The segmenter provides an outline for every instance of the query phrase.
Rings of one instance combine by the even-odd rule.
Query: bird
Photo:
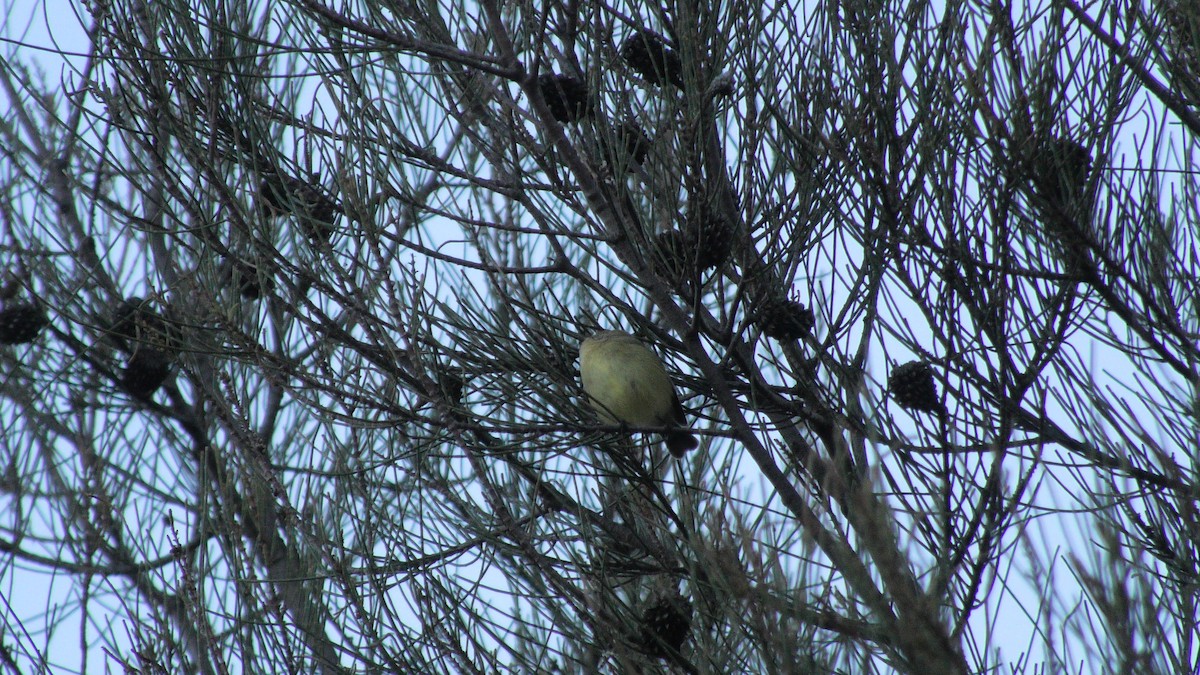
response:
[[[631,334],[617,330],[598,331],[580,344],[580,372],[583,389],[600,418],[609,423],[641,427],[667,427],[664,444],[676,459],[698,446],[698,439],[688,431],[685,411],[661,361],[654,353]]]

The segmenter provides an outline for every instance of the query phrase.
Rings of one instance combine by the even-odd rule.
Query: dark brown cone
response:
[[[177,327],[168,323],[151,307],[150,301],[135,297],[131,297],[121,302],[114,311],[106,333],[124,351],[133,352],[142,347],[159,350],[167,354],[174,354],[179,351],[181,339]]]
[[[669,82],[681,89],[684,85],[682,64],[678,55],[666,45],[662,38],[649,31],[638,31],[629,36],[619,49],[619,55],[630,67],[649,83],[659,86]]]
[[[661,233],[655,239],[657,272],[676,286],[698,278],[705,270],[721,268],[729,258],[732,250],[732,238],[730,229],[724,221],[717,219],[702,219],[689,214],[682,228]]]
[[[1039,145],[1029,164],[1030,177],[1035,198],[1035,207],[1052,242],[1067,262],[1073,267],[1086,264],[1088,252],[1097,244],[1092,229],[1092,223],[1095,207],[1095,197],[1089,179],[1093,168],[1091,155],[1084,146],[1073,140],[1054,137],[1045,140]]]
[[[689,208],[684,227],[694,243],[695,251],[693,260],[700,270],[715,269],[721,267],[731,256],[733,245],[732,228],[724,219],[714,214],[709,208]]]
[[[678,654],[683,644],[690,635],[693,611],[691,603],[679,594],[659,598],[645,609],[641,618],[636,644],[647,655],[658,658],[666,658],[673,654]]]
[[[275,287],[274,280],[269,276],[261,275],[257,266],[251,263],[238,261],[234,263],[234,281],[242,297],[249,299],[258,299],[264,295],[272,292]]]
[[[1032,168],[1034,187],[1040,197],[1068,212],[1086,193],[1090,174],[1092,169],[1092,158],[1087,149],[1076,141],[1056,137],[1049,139],[1042,144],[1033,159]]]
[[[682,230],[670,230],[659,234],[655,238],[655,256],[656,268],[659,274],[676,286],[694,277],[699,271],[695,259],[695,240]]]
[[[639,164],[643,163],[649,151],[651,144],[651,140],[639,126],[630,122],[624,122],[618,128],[618,136],[626,153],[633,161]]]
[[[592,115],[594,111],[589,99],[589,93],[586,85],[575,77],[557,74],[544,74],[538,77],[538,86],[543,99],[555,119],[561,123],[571,123]]]
[[[160,388],[170,374],[172,358],[167,354],[159,350],[148,348],[140,348],[131,356],[122,375],[121,384],[122,388],[135,398],[148,399]]]
[[[48,322],[44,312],[40,306],[32,303],[20,303],[7,306],[0,312],[0,343],[9,345],[27,343],[33,341]]]
[[[939,398],[931,367],[927,363],[913,361],[896,367],[888,377],[888,389],[901,407],[912,410],[926,412],[940,412],[943,408]]]
[[[264,175],[259,189],[261,217],[270,218],[294,213],[307,238],[314,241],[321,240],[328,241],[336,230],[335,226],[341,208],[318,187],[305,181],[289,176],[271,173]]]
[[[623,122],[615,128],[612,141],[604,140],[604,147],[609,165],[613,167],[619,167],[626,172],[632,171],[635,166],[643,164],[648,153],[652,142],[639,126],[630,122]]]
[[[1164,27],[1162,45],[1168,57],[1164,65],[1178,88],[1183,82],[1195,82],[1200,75],[1200,22],[1198,22],[1194,3],[1189,0],[1169,0],[1163,3],[1156,3],[1156,8],[1162,13]]]
[[[464,373],[460,368],[448,367],[439,371],[438,378],[438,383],[448,402],[454,405],[461,405],[465,384]]]
[[[792,341],[805,338],[810,334],[815,324],[814,312],[799,302],[777,297],[769,300],[760,307],[756,322],[765,335],[780,341]]]

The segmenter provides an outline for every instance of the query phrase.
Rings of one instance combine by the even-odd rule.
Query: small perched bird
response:
[[[607,422],[625,424],[636,427],[669,427],[664,439],[668,450],[677,458],[698,445],[696,437],[685,429],[673,428],[686,425],[685,412],[662,363],[656,355],[633,336],[621,331],[601,331],[584,340],[580,346],[580,365],[582,385],[598,415]]]

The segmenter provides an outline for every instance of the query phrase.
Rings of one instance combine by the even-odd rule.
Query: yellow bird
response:
[[[637,427],[668,427],[665,437],[667,449],[677,458],[698,445],[696,437],[685,429],[687,423],[683,407],[660,359],[633,336],[621,331],[601,331],[584,340],[580,346],[580,365],[582,385],[598,415],[606,422]]]

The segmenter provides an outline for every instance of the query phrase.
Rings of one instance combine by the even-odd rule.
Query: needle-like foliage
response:
[[[0,573],[4,672],[277,673],[1197,673],[1196,587],[1200,580],[1200,255],[1200,193],[1194,167],[1200,128],[1200,18],[1194,2],[1110,3],[859,0],[701,3],[114,0],[30,9],[35,0],[7,5],[0,92]],[[607,328],[631,332],[665,362],[700,448],[674,460],[661,446],[662,429],[605,424],[582,394],[576,362],[580,340]],[[52,17],[53,41],[29,28]]]

